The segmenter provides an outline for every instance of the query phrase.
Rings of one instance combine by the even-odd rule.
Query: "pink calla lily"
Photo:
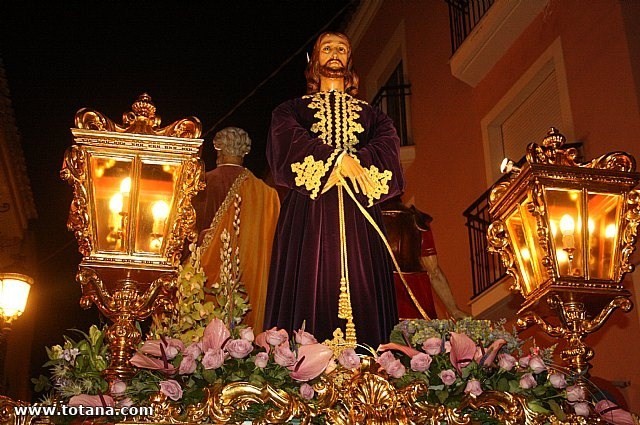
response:
[[[470,364],[474,357],[476,350],[476,343],[466,335],[461,333],[451,332],[450,342],[451,342],[450,360],[454,367],[460,372],[462,368]]]
[[[485,353],[480,360],[479,365],[488,367],[492,365],[500,349],[506,344],[506,340],[501,338],[496,340],[487,348]]]
[[[395,343],[386,343],[388,344],[383,344],[378,347],[378,352],[383,351],[394,350],[399,351],[412,358],[416,355],[420,353],[420,351],[408,346]]]
[[[167,374],[173,374],[176,372],[176,368],[171,364],[160,359],[151,358],[140,353],[136,353],[130,360],[131,365],[142,368],[146,369],[157,370],[161,371]]]
[[[614,403],[608,400],[601,400],[595,404],[595,409],[602,419],[611,424],[618,425],[633,425],[636,423],[633,418],[631,414],[627,411],[621,408]]]
[[[95,395],[79,394],[81,395],[72,396],[67,404],[70,406],[77,406],[100,407],[113,407],[116,405],[114,400],[111,396],[107,395]]]
[[[231,336],[229,331],[223,322],[219,318],[214,318],[207,326],[204,331],[202,342],[202,351],[206,352],[210,349],[215,349],[213,350],[221,349],[226,342]]]
[[[294,365],[289,367],[291,371],[290,376],[297,381],[308,381],[320,375],[327,367],[333,356],[333,350],[323,344],[317,343],[313,344],[303,345],[298,348],[298,360]]]
[[[145,341],[140,349],[141,352],[148,355],[152,355],[158,357],[163,357],[163,351],[169,360],[173,359],[178,353],[183,351],[185,347],[181,340],[174,338],[166,338],[161,340],[149,340]]]

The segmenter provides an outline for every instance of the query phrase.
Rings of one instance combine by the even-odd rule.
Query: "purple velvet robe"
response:
[[[343,93],[327,92],[284,102],[274,110],[267,146],[267,156],[276,184],[290,188],[282,204],[273,247],[265,319],[265,330],[275,326],[290,331],[300,329],[305,321],[305,330],[315,335],[320,342],[330,338],[337,327],[344,329],[346,320],[338,318],[338,303],[341,272],[337,187],[321,194],[338,155],[345,149],[358,158],[363,168],[374,166],[380,171],[389,170],[393,174],[387,184],[389,190],[374,201],[373,207],[367,207],[369,199],[361,194],[355,196],[384,230],[381,211],[378,203],[402,193],[404,183],[399,156],[399,140],[392,122],[386,115],[367,104]],[[358,342],[377,348],[378,344],[386,342],[398,319],[390,257],[380,237],[345,191],[344,202],[351,300]],[[310,155],[315,162],[330,163],[324,173],[297,173],[291,165],[304,163]],[[308,181],[313,174],[311,184],[307,187],[300,179]],[[345,115],[356,119],[345,120]]]

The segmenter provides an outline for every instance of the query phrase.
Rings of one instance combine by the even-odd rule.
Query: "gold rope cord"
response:
[[[357,342],[355,325],[353,321],[353,315],[350,294],[350,289],[348,269],[348,262],[346,238],[346,229],[344,213],[344,200],[342,187],[338,185],[339,221],[341,260],[341,269],[340,292],[338,307],[338,317],[347,320],[346,327],[346,347],[355,348]]]
[[[339,191],[339,197],[341,194],[341,188],[344,187],[344,188],[363,214],[379,235],[384,243],[391,257],[396,270],[397,270],[401,280],[411,299],[414,304],[425,321],[430,319],[418,301],[405,279],[394,255],[391,247],[384,234],[368,212],[366,210],[358,201],[342,176],[339,175],[340,182]],[[344,222],[344,216],[343,205],[342,203],[340,211],[342,215],[342,219]]]

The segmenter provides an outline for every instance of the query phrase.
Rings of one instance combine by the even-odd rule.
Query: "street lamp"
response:
[[[20,316],[24,312],[33,280],[31,277],[20,273],[0,273],[0,394],[4,392],[5,382],[4,367],[7,348],[7,339],[11,329],[11,323]]]
[[[589,361],[594,355],[593,349],[584,344],[583,338],[601,327],[616,307],[628,312],[631,308],[630,293],[620,284],[624,274],[633,270],[630,259],[636,241],[637,227],[640,222],[640,192],[632,189],[640,182],[640,174],[635,172],[635,159],[624,152],[609,153],[588,163],[576,163],[577,153],[575,148],[563,148],[565,137],[552,127],[541,145],[533,143],[527,147],[526,162],[519,168],[511,167],[509,180],[494,186],[490,196],[490,214],[493,221],[488,230],[489,250],[500,254],[507,271],[514,279],[514,286],[524,297],[518,324],[521,329],[538,323],[548,335],[568,339],[568,346],[560,355],[580,377],[588,377]],[[554,312],[559,318],[558,324],[545,321]]]
[[[195,213],[190,199],[204,186],[204,165],[199,158],[201,125],[196,117],[182,119],[161,129],[159,117],[149,95],[143,94],[132,104],[132,111],[124,114],[122,127],[99,112],[82,108],[75,116],[75,128],[71,129],[75,143],[66,151],[61,177],[73,186],[74,194],[67,227],[74,232],[83,258],[76,278],[82,287],[81,306],[88,308],[93,304],[114,323],[106,330],[112,357],[106,375],[108,380],[125,379],[134,374],[129,360],[142,337],[134,322],[144,319],[158,309],[169,307],[185,238],[194,238]]]

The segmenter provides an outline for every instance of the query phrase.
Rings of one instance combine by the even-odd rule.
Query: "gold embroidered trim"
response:
[[[223,216],[227,211],[230,206],[234,203],[236,195],[239,191],[240,187],[249,175],[249,170],[244,169],[234,181],[227,194],[223,202],[216,212],[209,228],[204,231],[205,232],[201,246],[202,246],[202,252],[206,250],[210,244],[214,234]]]
[[[374,188],[373,192],[367,195],[369,201],[368,205],[369,207],[373,205],[373,200],[379,200],[383,194],[389,194],[389,187],[388,183],[392,177],[392,172],[389,170],[385,170],[384,172],[380,172],[376,166],[372,165],[366,170],[369,176],[374,183]]]
[[[324,143],[353,154],[356,150],[355,147],[358,143],[356,132],[361,134],[364,130],[361,124],[355,121],[360,117],[358,112],[362,110],[362,105],[367,103],[342,92],[332,91],[330,92],[319,92],[312,95],[304,96],[303,98],[310,98],[309,108],[318,110],[313,116],[319,120],[311,126],[311,131],[316,134]]]

